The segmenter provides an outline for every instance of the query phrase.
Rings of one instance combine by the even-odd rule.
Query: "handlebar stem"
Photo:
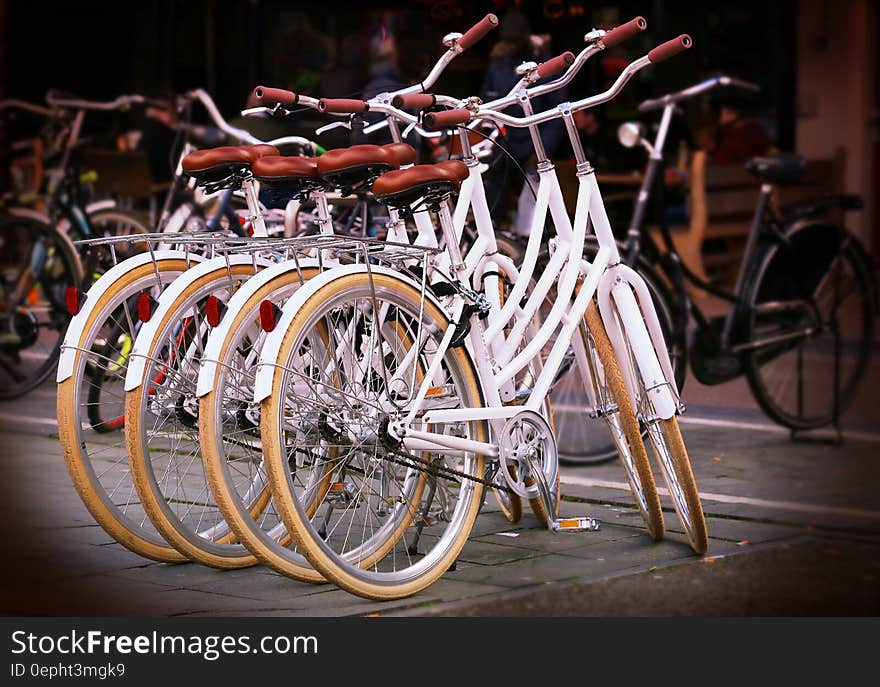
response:
[[[537,161],[539,165],[548,161],[547,156],[537,124],[529,127],[529,132],[535,152]],[[534,114],[528,91],[523,88],[518,94],[518,99],[523,112],[526,116],[530,116]]]

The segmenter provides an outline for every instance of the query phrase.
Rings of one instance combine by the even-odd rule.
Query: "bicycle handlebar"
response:
[[[22,110],[34,113],[39,115],[48,117],[53,115],[55,113],[51,109],[25,101],[14,99],[7,99],[5,100],[0,100],[0,110],[10,108]]]
[[[718,87],[726,87],[730,86],[753,92],[760,92],[760,87],[755,84],[724,75],[718,75],[680,91],[644,101],[638,106],[639,112],[646,112],[662,108],[681,101],[693,98],[703,93]]]
[[[296,105],[299,101],[299,95],[291,91],[283,89],[262,86],[258,86],[253,90],[254,101],[260,105],[272,105],[276,104],[291,105]]]
[[[651,62],[655,64],[668,59],[690,48],[692,44],[692,40],[688,34],[682,34],[676,38],[668,41],[654,48],[648,53],[648,57]]]
[[[371,108],[366,101],[357,99],[337,99],[323,98],[318,101],[318,110],[322,112],[338,114],[351,114],[362,113],[367,111]]]
[[[606,49],[612,48],[645,30],[647,26],[646,20],[642,16],[638,16],[633,19],[609,31],[602,37],[601,41]]]
[[[55,95],[50,92],[46,97],[46,102],[54,108],[59,108],[83,110],[92,110],[109,111],[126,109],[133,104],[139,104],[147,102],[146,97],[139,95],[123,95],[116,98],[115,100],[107,102],[91,101],[75,98],[66,98]]]
[[[559,89],[571,82],[589,58],[608,47],[605,42],[605,38],[615,30],[611,32],[596,31],[588,33],[584,38],[591,43],[577,54],[566,71],[556,80],[529,89],[528,94],[531,99]],[[516,84],[507,95],[484,104],[487,109],[503,109],[517,102],[517,93],[523,88],[529,85],[529,79],[528,74]],[[613,40],[612,46],[630,38],[647,27],[647,22],[641,17],[637,17],[618,28],[623,30]]]
[[[436,99],[433,94],[425,93],[412,93],[414,94],[395,95],[391,101],[393,106],[400,109],[410,109],[423,110],[436,104]]]
[[[497,16],[490,13],[485,16],[482,20],[470,28],[458,41],[458,46],[461,50],[465,50],[469,48],[485,36],[490,31],[499,25],[499,21]]]
[[[572,52],[568,51],[540,64],[535,71],[537,78],[546,78],[554,76],[564,71],[574,63],[576,57]]]
[[[427,127],[459,124],[477,119],[487,119],[510,126],[521,128],[540,124],[549,121],[565,114],[597,106],[614,98],[637,72],[649,65],[661,61],[690,48],[693,40],[686,36],[679,37],[658,46],[648,53],[627,65],[609,89],[602,93],[571,103],[564,103],[555,108],[526,117],[517,117],[483,106],[475,110],[451,110],[455,114],[439,113],[431,113],[424,118]],[[653,52],[654,59],[650,58]]]
[[[438,112],[427,113],[423,118],[425,126],[429,129],[441,129],[468,123],[471,119],[473,113],[469,110],[460,108]]]

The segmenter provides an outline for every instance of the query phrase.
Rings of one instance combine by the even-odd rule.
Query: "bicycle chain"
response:
[[[513,493],[510,488],[485,479],[474,476],[447,466],[440,467],[432,465],[427,461],[423,460],[405,452],[393,449],[389,449],[384,458],[394,463],[426,472],[441,473],[446,476],[453,476],[468,480],[503,491]],[[388,453],[393,453],[422,466],[414,465],[399,459],[392,458]]]

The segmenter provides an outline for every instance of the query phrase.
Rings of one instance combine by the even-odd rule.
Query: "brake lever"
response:
[[[315,134],[319,136],[326,132],[339,127],[345,128],[351,130],[353,125],[348,121],[336,121],[323,126],[316,129]]]
[[[416,122],[412,122],[405,128],[401,135],[401,139],[406,139],[409,135],[416,127]]]

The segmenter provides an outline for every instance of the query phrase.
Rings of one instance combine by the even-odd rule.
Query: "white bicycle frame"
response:
[[[641,385],[628,374],[626,383],[635,408],[642,409],[649,400],[656,418],[668,419],[679,411],[679,398],[660,325],[646,285],[638,274],[622,264],[593,169],[585,159],[572,119],[573,112],[613,98],[634,73],[649,63],[647,56],[631,64],[606,93],[572,104],[568,103],[558,106],[575,149],[579,187],[573,228],[569,223],[562,196],[552,165],[547,164],[540,170],[538,196],[522,270],[516,275],[513,290],[503,308],[490,313],[486,326],[476,315],[471,316],[470,348],[483,388],[486,406],[481,408],[428,410],[422,414],[426,398],[452,337],[444,336],[405,419],[390,424],[390,430],[409,450],[446,449],[477,452],[497,457],[496,445],[426,431],[413,426],[488,419],[498,431],[501,423],[526,409],[539,412],[592,299],[596,296],[617,359],[626,362],[632,351]],[[503,406],[501,388],[538,356],[558,327],[562,327],[524,406]],[[534,271],[547,213],[551,212],[557,231],[557,243],[550,261],[523,307],[518,305]],[[517,353],[530,321],[555,283],[558,297],[536,335]],[[592,265],[581,259],[587,224],[591,223],[600,247]],[[455,241],[455,226],[443,204],[439,214],[448,245]],[[521,119],[503,117],[506,124],[517,126],[536,124],[552,118],[547,113]],[[575,356],[585,380],[589,374],[582,354]],[[491,239],[478,225],[479,237],[491,245]],[[502,329],[513,320],[513,329],[505,336]],[[453,310],[459,315],[463,309],[463,301]],[[648,398],[639,398],[642,387]],[[579,277],[584,281],[577,290]]]

